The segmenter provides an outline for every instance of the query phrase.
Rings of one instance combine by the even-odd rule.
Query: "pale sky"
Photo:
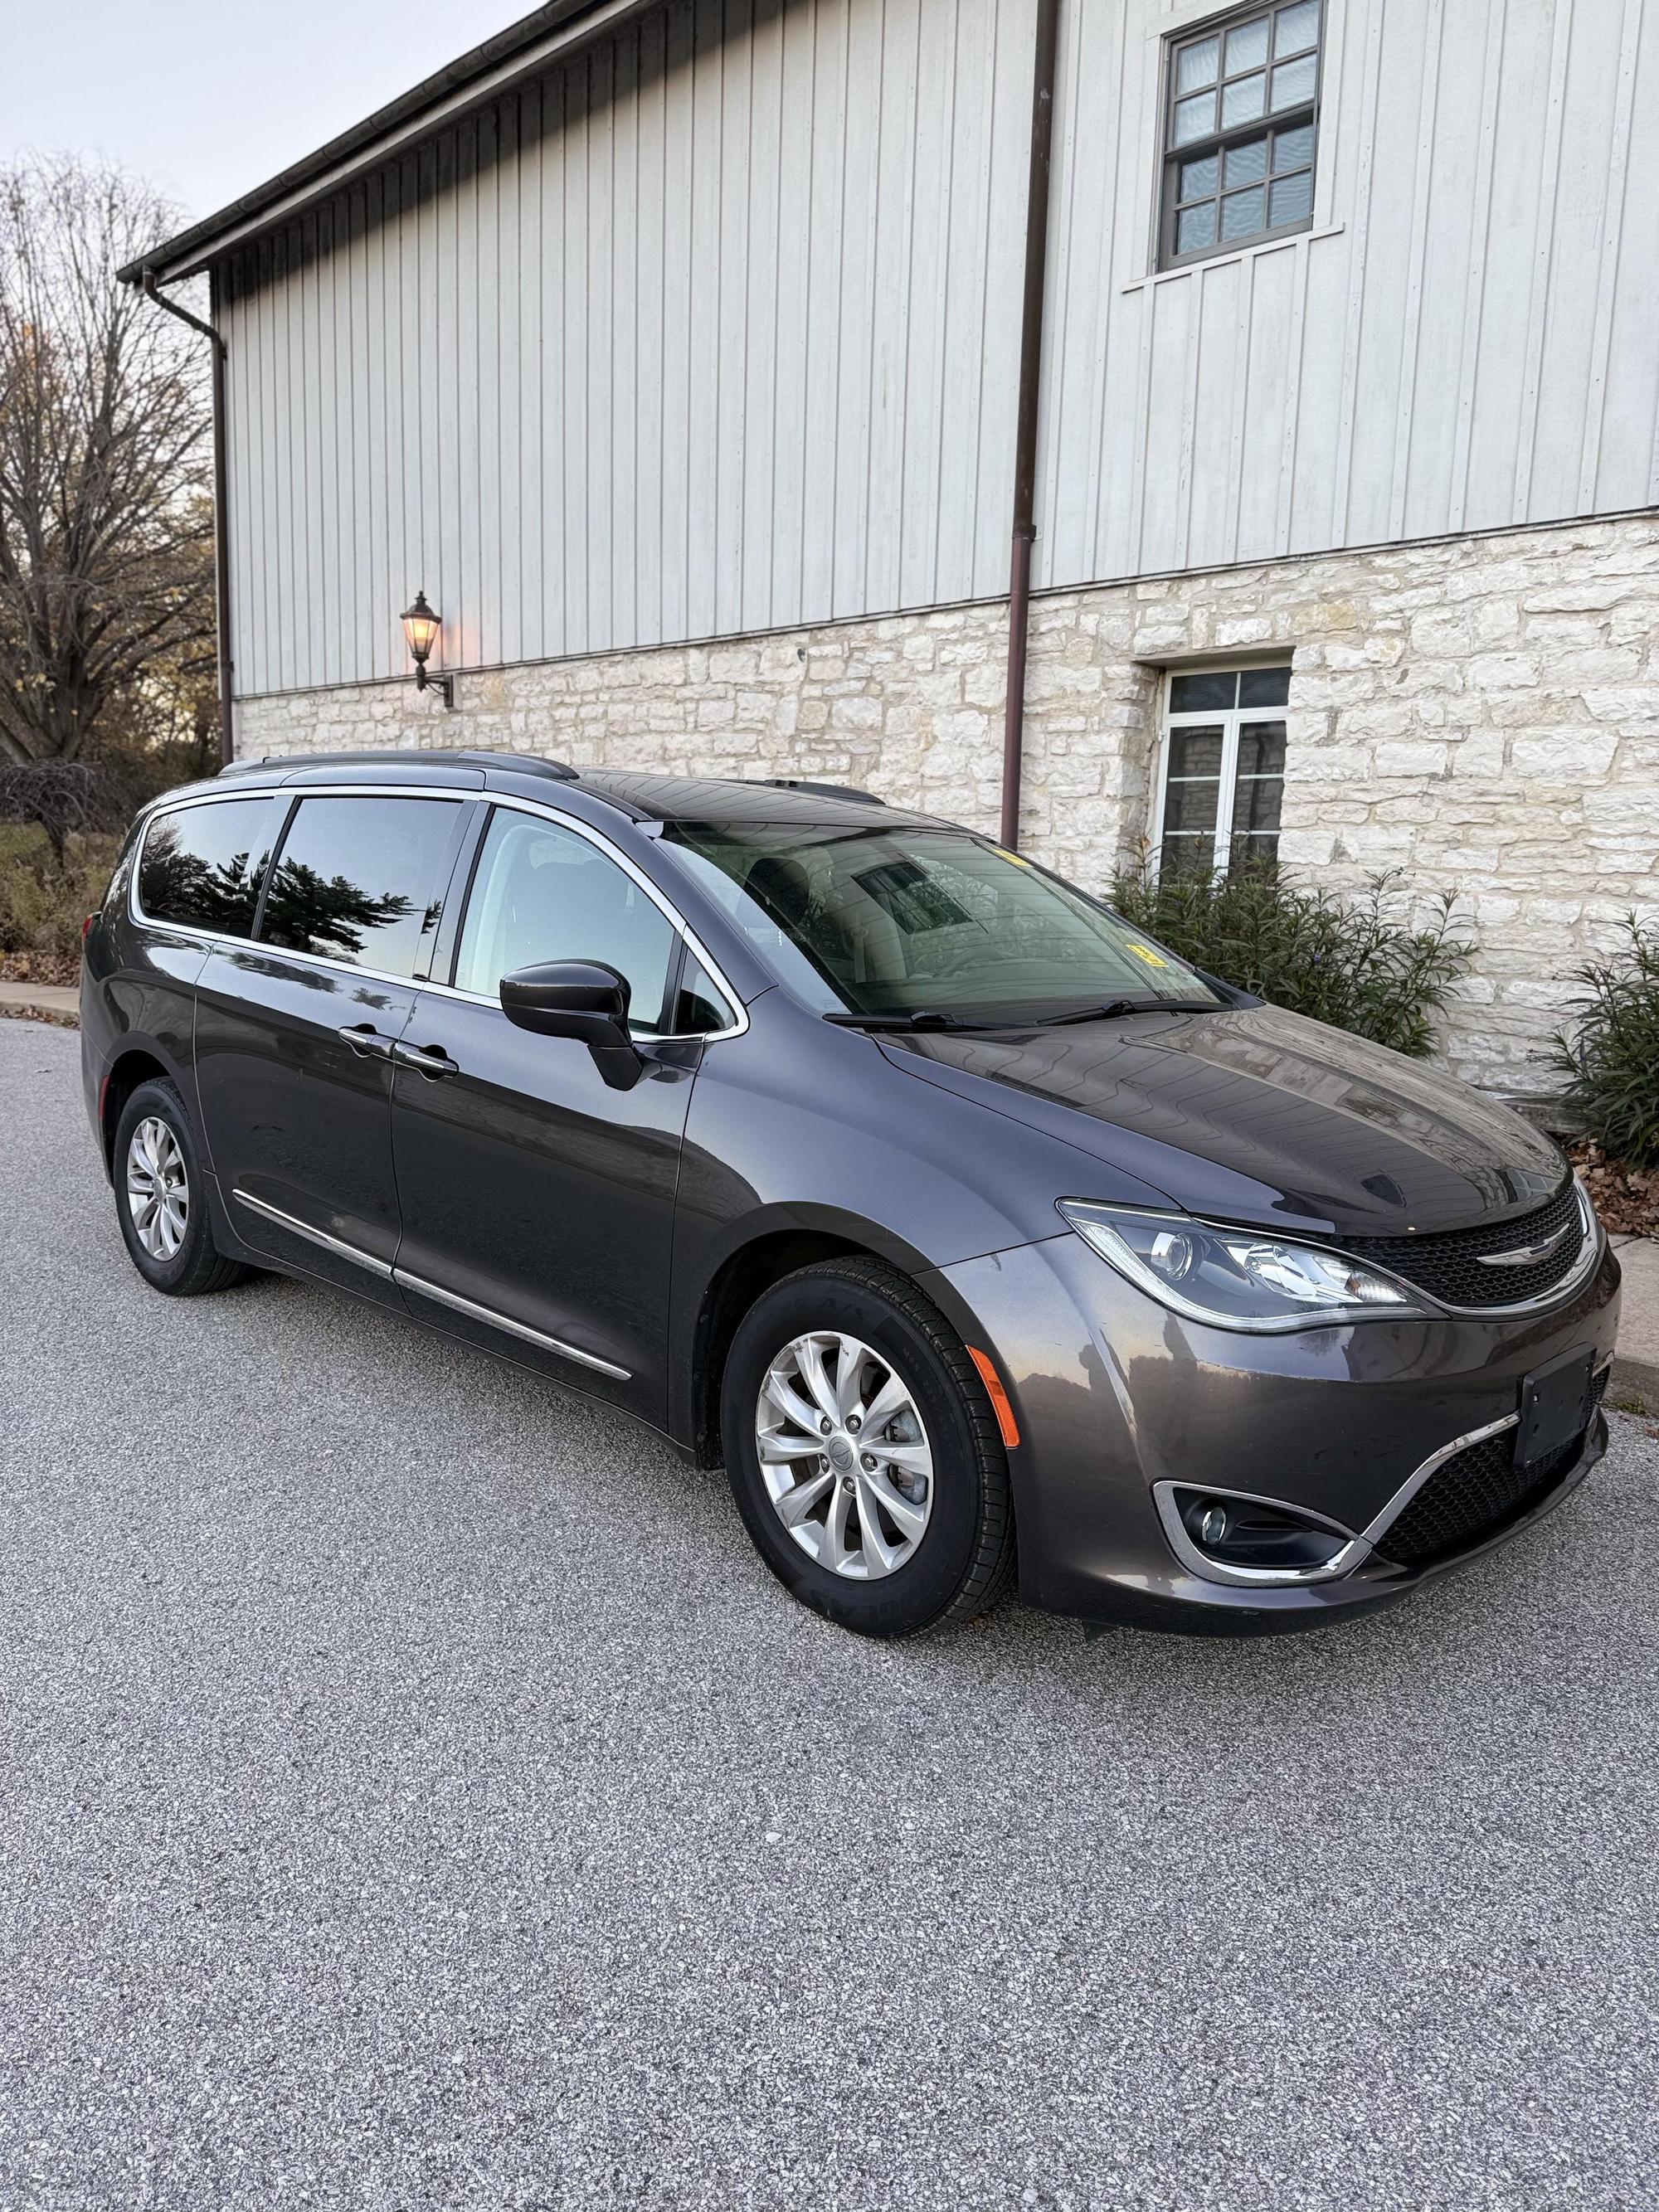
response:
[[[99,153],[161,186],[191,222],[214,211],[530,10],[533,0],[281,0],[281,6],[222,0],[10,0],[0,68],[0,162],[22,151]]]

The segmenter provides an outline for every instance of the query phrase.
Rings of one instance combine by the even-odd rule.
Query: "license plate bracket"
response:
[[[1571,1443],[1586,1429],[1590,1415],[1593,1350],[1586,1349],[1561,1354],[1522,1379],[1516,1456],[1520,1466],[1530,1467]]]

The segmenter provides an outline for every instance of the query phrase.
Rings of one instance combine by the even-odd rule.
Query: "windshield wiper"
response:
[[[1166,1000],[1139,1003],[1120,998],[1107,1003],[1056,1016],[1034,1018],[1031,1026],[1048,1027],[1120,1018],[1136,1013],[1216,1011],[1206,1002]]]
[[[961,1020],[938,1011],[924,1009],[902,1013],[830,1012],[823,1018],[834,1024],[870,1030],[913,1033],[935,1031],[972,1031],[1006,1027],[1011,1024]]]
[[[975,1020],[961,1019],[936,1010],[922,1009],[904,1012],[830,1012],[822,1018],[833,1024],[873,1031],[908,1033],[1006,1031],[1043,1028],[1122,1018],[1139,1013],[1217,1011],[1208,1001],[1157,1000],[1148,1003],[1123,998],[1051,1017],[1039,1013]]]

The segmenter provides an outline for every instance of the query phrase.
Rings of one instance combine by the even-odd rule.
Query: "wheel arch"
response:
[[[100,1089],[99,1121],[100,1143],[106,1176],[113,1181],[113,1153],[116,1132],[127,1101],[143,1082],[160,1079],[179,1088],[178,1074],[153,1050],[135,1043],[118,1051],[104,1076]]]
[[[705,1278],[698,1299],[687,1360],[683,1365],[687,1434],[696,1465],[709,1469],[722,1464],[720,1425],[720,1389],[727,1352],[743,1316],[769,1286],[804,1267],[830,1259],[864,1258],[884,1261],[914,1280],[928,1273],[933,1263],[890,1231],[861,1217],[821,1206],[769,1210],[749,1223],[739,1239],[727,1248]]]

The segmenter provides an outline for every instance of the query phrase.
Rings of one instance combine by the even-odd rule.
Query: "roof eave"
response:
[[[159,283],[174,283],[201,272],[231,250],[331,195],[357,178],[418,144],[454,120],[513,88],[568,53],[662,0],[550,0],[544,4],[252,191],[116,271],[120,281],[138,285],[149,275]]]

